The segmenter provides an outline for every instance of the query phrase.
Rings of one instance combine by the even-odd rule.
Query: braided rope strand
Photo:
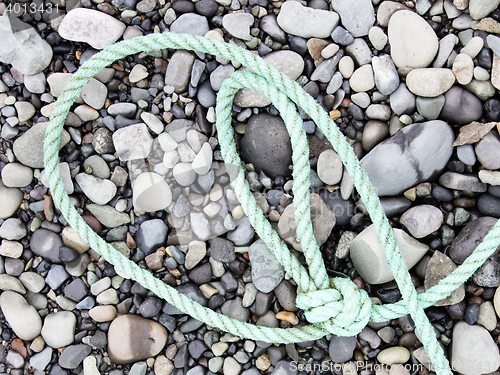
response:
[[[232,136],[232,132],[228,127],[224,133],[222,123],[230,123],[230,111],[233,95],[228,94],[235,88],[240,87],[240,81],[245,81],[245,86],[266,92],[277,107],[285,108],[281,113],[289,127],[290,136],[297,144],[297,153],[292,156],[297,173],[293,178],[304,182],[306,189],[294,189],[294,207],[303,215],[295,214],[298,231],[309,268],[309,273],[289,251],[258,208],[240,169],[232,184],[241,185],[242,193],[237,195],[244,209],[261,238],[267,238],[266,244],[304,292],[314,292],[328,287],[328,278],[312,232],[309,211],[309,166],[305,151],[300,123],[288,114],[293,110],[286,106],[287,97],[306,111],[329,140],[341,158],[375,224],[390,265],[404,300],[391,305],[370,306],[361,302],[359,293],[354,293],[351,298],[344,300],[346,313],[352,312],[356,306],[360,311],[371,310],[371,321],[384,321],[410,313],[414,320],[426,349],[439,375],[451,374],[448,362],[437,341],[423,309],[444,298],[470,277],[475,270],[490,256],[499,244],[500,232],[500,222],[496,223],[484,240],[460,267],[434,287],[417,296],[394,238],[393,233],[375,192],[354,153],[332,121],[315,101],[285,75],[250,52],[224,43],[188,35],[165,33],[130,39],[110,46],[94,56],[76,72],[57,101],[47,128],[44,147],[44,156],[47,176],[54,200],[68,222],[86,243],[99,253],[120,272],[126,274],[184,312],[210,325],[239,336],[268,342],[287,343],[305,341],[319,338],[330,332],[352,336],[352,331],[346,332],[345,327],[329,320],[303,327],[283,330],[260,327],[230,319],[198,304],[157,279],[148,271],[142,269],[122,255],[91,230],[72,206],[64,189],[58,166],[58,147],[64,120],[75,99],[89,79],[99,71],[116,60],[138,52],[156,50],[167,48],[196,50],[237,61],[257,74],[250,81],[259,82],[254,85],[246,79],[246,75],[234,75],[225,81],[218,96],[217,108],[221,102],[222,112],[217,111],[217,126],[219,135]],[[238,165],[236,151],[226,151],[235,146],[233,140],[221,148],[226,163]]]

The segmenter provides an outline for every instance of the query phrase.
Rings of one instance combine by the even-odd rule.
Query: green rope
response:
[[[418,296],[395,240],[392,229],[375,192],[352,149],[334,123],[310,95],[305,93],[298,84],[251,52],[225,43],[190,35],[163,33],[134,38],[107,47],[80,67],[65,88],[55,104],[45,136],[44,157],[45,168],[54,201],[70,225],[89,246],[100,254],[120,272],[128,276],[184,312],[209,325],[241,337],[273,343],[292,343],[318,339],[329,333],[344,336],[353,336],[360,332],[368,321],[381,322],[411,314],[426,349],[438,375],[452,374],[448,362],[423,309],[446,297],[469,278],[496,249],[500,241],[500,221],[496,223],[483,241],[461,266],[435,286]],[[141,268],[109,245],[88,226],[71,203],[63,185],[58,166],[58,147],[64,121],[74,101],[90,78],[114,61],[142,51],[160,50],[165,48],[195,50],[237,61],[251,70],[234,72],[223,84],[218,94],[216,109],[216,123],[221,149],[225,162],[239,167],[232,177],[231,184],[245,212],[256,231],[301,289],[296,301],[298,307],[304,310],[307,318],[312,324],[298,328],[284,329],[261,327],[231,319],[200,305],[153,276],[149,271]],[[402,301],[387,305],[372,305],[365,291],[359,289],[348,279],[328,278],[312,229],[309,201],[310,171],[307,140],[300,118],[293,103],[304,109],[330,142],[342,160],[374,223],[402,296]],[[283,118],[290,136],[293,150],[294,203],[298,238],[303,249],[308,270],[294,257],[266,219],[251,193],[236,149],[231,122],[231,109],[235,92],[244,87],[255,89],[269,97]]]

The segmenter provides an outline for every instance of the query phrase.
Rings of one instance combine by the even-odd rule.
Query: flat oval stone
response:
[[[432,27],[420,16],[412,11],[406,10],[401,10],[393,14],[389,21],[388,30],[389,43],[391,47],[391,56],[395,64],[399,68],[425,68],[432,62],[438,50],[438,39]]]
[[[453,85],[455,81],[455,76],[452,71],[453,70],[442,68],[428,68],[424,69],[415,69],[409,72],[406,78],[406,83],[409,90],[415,95],[423,97],[436,97],[448,91]]]
[[[16,335],[23,340],[30,341],[39,335],[42,327],[42,321],[38,313],[34,307],[28,304],[24,297],[17,293],[12,291],[4,291],[0,297],[0,307],[7,321]]]
[[[116,42],[122,35],[126,27],[124,23],[106,13],[95,10],[83,8],[76,8],[69,11],[63,19],[57,30],[61,37],[68,40],[87,43],[97,49],[101,49]]]
[[[420,205],[411,208],[402,215],[400,219],[401,224],[406,227],[411,234],[416,238],[422,238],[434,232],[439,229],[443,221],[443,214],[439,208],[429,205]]]
[[[298,2],[288,1],[281,6],[279,14],[277,18],[278,25],[287,33],[305,38],[315,37],[318,38],[327,38],[338,24],[339,20],[339,16],[337,13],[324,10],[314,9],[309,7],[305,7]]]
[[[372,224],[358,235],[350,244],[350,255],[356,269],[362,278],[367,282],[371,284],[380,284],[395,280],[391,270],[374,225]],[[429,247],[419,242],[400,229],[394,229],[395,238],[408,269],[411,269],[428,251]]]
[[[119,364],[127,364],[150,358],[155,356],[164,348],[168,335],[166,328],[157,322],[134,315],[128,314],[120,316],[114,320],[109,327],[108,332],[108,353],[112,362]]]
[[[392,137],[379,144],[374,148],[361,160],[361,164],[367,173],[376,191],[379,196],[392,196],[400,194],[407,189],[433,177],[445,167],[453,151],[452,143],[454,139],[454,135],[449,125],[442,121],[435,120],[429,122],[413,124],[405,127],[399,131]]]
[[[317,168],[318,177],[327,185],[334,185],[340,182],[341,178],[342,178],[343,168],[342,162],[339,155],[335,151],[331,149],[327,149],[321,153],[318,159]]]
[[[483,167],[490,170],[496,170],[500,168],[500,138],[497,131],[494,130],[485,135],[475,146],[475,151],[478,159]]]
[[[463,85],[470,83],[473,77],[474,73],[474,64],[472,59],[470,55],[463,53],[459,53],[456,57],[453,63],[452,70],[456,77],[458,82]]]

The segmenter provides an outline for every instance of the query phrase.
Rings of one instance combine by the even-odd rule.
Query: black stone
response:
[[[151,297],[147,297],[141,304],[138,309],[138,312],[145,318],[150,318],[156,316],[161,309],[163,304],[162,300],[156,297],[152,296]]]
[[[500,218],[500,198],[496,197],[492,195],[485,193],[480,196],[477,202],[478,210],[485,215],[492,216],[496,218]]]
[[[172,3],[172,7],[177,14],[190,13],[194,11],[195,7],[193,3],[193,2],[185,0],[179,0]]]
[[[464,319],[469,325],[473,325],[477,322],[479,315],[479,305],[475,303],[469,305],[465,308]]]
[[[200,340],[194,340],[189,343],[188,350],[191,357],[196,360],[199,360],[204,352],[208,349],[204,342]]]
[[[398,288],[374,288],[374,295],[380,299],[383,303],[394,303],[400,300],[401,298],[401,294]]]
[[[79,255],[79,253],[74,249],[69,247],[63,246],[62,245],[59,249],[59,258],[62,262],[66,263],[67,262],[71,262],[77,259]]]
[[[484,106],[487,118],[493,121],[500,121],[500,101],[496,98],[490,98],[485,101]]]
[[[440,186],[437,186],[432,189],[432,196],[436,199],[443,202],[450,202],[454,199],[452,191]]]
[[[197,2],[196,1],[195,7],[197,12],[204,16],[209,17],[214,17],[218,10],[218,4],[213,0],[201,0]]]
[[[221,262],[228,263],[234,261],[236,257],[234,249],[234,245],[233,242],[223,238],[216,237],[210,240],[210,256],[215,260]]]
[[[289,176],[291,171],[289,167],[292,163],[291,157],[292,153],[291,145],[289,136],[283,121],[280,117],[272,116],[265,114],[260,114],[251,117],[248,122],[245,133],[242,139],[240,148],[242,159],[248,163],[254,164],[255,168],[258,173],[263,172],[272,178],[279,176]]]
[[[199,266],[190,271],[189,275],[189,279],[196,283],[197,284],[204,284],[210,282],[212,278],[211,266],[209,262]]]

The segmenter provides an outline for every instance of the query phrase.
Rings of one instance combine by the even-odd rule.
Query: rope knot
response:
[[[309,322],[314,323],[321,323],[326,330],[338,336],[355,336],[364,328],[370,319],[371,307],[371,301],[366,291],[359,289],[350,279],[344,278],[335,278],[330,280],[330,289],[326,289],[300,293],[296,299],[296,306],[305,311],[305,315]]]

